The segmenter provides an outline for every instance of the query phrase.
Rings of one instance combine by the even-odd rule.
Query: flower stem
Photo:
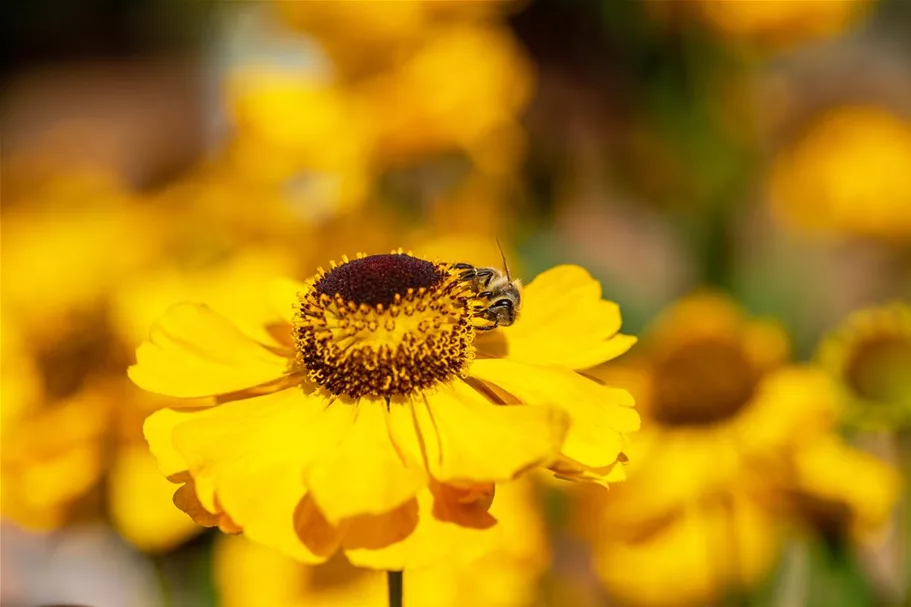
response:
[[[403,571],[388,571],[387,574],[388,589],[389,603],[389,607],[402,607],[403,603]]]

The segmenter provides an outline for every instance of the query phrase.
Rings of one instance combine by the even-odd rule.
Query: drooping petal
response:
[[[447,561],[451,565],[470,562],[493,548],[501,537],[501,530],[495,519],[486,513],[487,504],[476,501],[461,503],[451,495],[437,492],[438,484],[432,483],[430,488],[421,489],[415,501],[405,504],[398,510],[379,517],[365,518],[360,525],[349,529],[341,545],[351,563],[357,566],[379,569],[394,570],[421,568]],[[377,529],[392,528],[402,531],[412,526],[411,530],[402,540],[378,542]],[[434,511],[447,513],[444,520],[435,515]],[[463,524],[472,519],[476,524]]]
[[[230,534],[238,534],[243,530],[226,514],[219,508],[211,512],[205,509],[197,496],[195,481],[188,471],[185,471],[168,477],[171,482],[184,483],[174,492],[172,502],[177,509],[189,516],[193,522],[204,527],[218,527],[222,532]]]
[[[433,477],[441,481],[487,482],[509,480],[521,472],[536,465],[549,463],[557,456],[567,431],[568,418],[560,409],[550,404],[530,406],[508,406],[493,404],[463,382],[457,381],[453,386],[441,388],[414,405],[427,456],[427,464]]]
[[[337,526],[331,524],[319,510],[310,495],[306,495],[299,502],[294,512],[294,529],[297,536],[312,554],[321,560],[326,560],[336,552],[343,536],[343,531]]]
[[[883,530],[901,493],[901,477],[897,470],[869,454],[858,450],[844,443],[839,436],[829,435],[811,441],[797,449],[794,469],[796,490],[802,495],[809,496],[808,502],[814,502],[822,517],[828,511],[839,517],[845,517],[844,522],[859,540],[869,539]]]
[[[187,458],[190,470],[196,477],[201,498],[206,487],[211,486],[223,508],[251,539],[271,546],[295,558],[310,562],[325,560],[326,556],[312,553],[300,540],[294,528],[295,512],[306,491],[303,481],[304,468],[338,442],[352,424],[353,412],[350,407],[330,406],[319,398],[306,396],[298,390],[293,389],[277,394],[223,405],[212,410],[205,420],[201,418],[177,427],[174,432],[174,445]]]
[[[327,407],[325,401],[305,395],[297,388],[261,397],[231,402],[209,409],[192,412],[164,410],[153,415],[146,424],[146,435],[165,472],[184,467],[193,477],[196,496],[204,509],[212,514],[223,510],[252,539],[276,548],[295,558],[311,562],[325,560],[324,556],[315,554],[300,540],[295,529],[296,509],[306,493],[302,477],[305,466],[328,448],[339,441],[353,421],[353,407]]]
[[[639,415],[633,408],[633,400],[627,391],[607,387],[567,369],[526,365],[503,359],[476,360],[469,371],[472,376],[498,386],[529,404],[549,404],[561,407],[569,414],[571,425],[561,450],[561,454],[591,469],[611,466],[627,443],[625,435],[639,429]]]
[[[403,458],[394,445],[389,426],[390,413],[384,401],[363,399],[356,405],[337,403],[329,408],[347,407],[356,411],[355,421],[337,446],[327,448],[304,472],[305,483],[319,508],[331,522],[363,514],[379,514],[391,511],[412,498],[418,490],[427,483],[426,470],[416,462]]]
[[[508,359],[542,365],[552,364],[577,369],[585,369],[615,358],[629,349],[636,341],[635,337],[619,334],[621,319],[618,304],[601,299],[601,285],[582,268],[574,265],[562,265],[543,272],[525,287],[522,296],[522,306],[516,323],[502,330],[508,344]]]
[[[275,380],[286,373],[287,360],[273,353],[244,334],[229,321],[204,305],[184,303],[175,305],[152,327],[149,339],[137,349],[137,363],[129,368],[129,376],[141,388],[164,395],[188,398],[204,397],[238,391]]]

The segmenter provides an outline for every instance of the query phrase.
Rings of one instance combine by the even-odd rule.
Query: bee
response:
[[[510,271],[501,247],[500,248],[504,270],[491,267],[478,268],[466,263],[455,264],[455,269],[461,270],[460,279],[473,282],[478,292],[477,297],[487,299],[487,305],[480,311],[479,316],[490,322],[490,326],[476,327],[480,330],[491,330],[500,326],[508,326],[513,324],[517,317],[521,301],[521,280],[511,278]]]

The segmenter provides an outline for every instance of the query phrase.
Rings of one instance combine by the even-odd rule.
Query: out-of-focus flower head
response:
[[[911,424],[911,378],[908,371],[911,367],[911,307],[904,302],[855,311],[820,344],[818,355],[820,363],[838,380],[846,394],[845,421],[852,426],[867,429],[901,429]]]
[[[215,161],[209,169],[218,169],[217,180],[241,190],[232,198],[237,206],[257,207],[257,200],[244,200],[242,196],[260,191],[258,198],[278,198],[302,220],[318,221],[360,206],[367,194],[370,180],[367,156],[370,130],[361,111],[341,85],[319,46],[309,39],[284,27],[262,6],[246,6],[227,12],[223,27],[225,42],[221,48],[218,90],[225,110],[224,131],[216,142]]]
[[[605,495],[585,494],[580,511],[596,522],[582,532],[593,542],[597,570],[610,593],[624,605],[692,605],[704,603],[757,584],[775,562],[784,528],[782,512],[789,512],[791,521],[862,538],[882,526],[896,501],[898,482],[895,470],[843,444],[833,432],[839,405],[838,391],[820,369],[785,364],[788,350],[785,335],[777,325],[750,319],[724,296],[703,293],[682,300],[661,316],[633,358],[623,365],[605,365],[589,372],[631,389],[642,409],[643,429],[629,450],[629,480]],[[851,482],[835,482],[834,474],[816,474],[822,464],[838,471],[850,470]],[[831,518],[822,523],[821,512],[839,511],[834,525]]]
[[[734,44],[758,47],[765,49],[780,49],[841,34],[862,19],[875,4],[875,0],[781,0],[759,1],[721,0],[685,0],[681,2],[651,1],[647,6],[658,15],[665,16],[668,11],[684,11],[689,17],[697,19]]]
[[[3,484],[2,515],[28,528],[51,529],[78,520],[98,518],[105,500],[123,535],[143,549],[167,549],[196,531],[159,502],[140,497],[168,496],[168,486],[156,475],[137,473],[137,465],[149,471],[151,459],[145,452],[127,461],[118,456],[128,443],[141,444],[141,420],[154,406],[125,392],[123,373],[129,353],[115,331],[109,315],[112,294],[120,284],[152,265],[165,246],[163,216],[101,175],[85,172],[44,172],[35,180],[27,172],[15,172],[14,196],[3,203],[3,326],[2,455],[0,463]],[[136,500],[128,510],[120,510],[118,494]],[[120,433],[132,414],[132,437]],[[112,465],[116,471],[103,490],[101,482]],[[130,484],[127,492],[120,480]]]
[[[524,148],[523,133],[518,123],[519,114],[529,99],[531,90],[530,65],[512,35],[502,27],[453,24],[441,29],[413,54],[389,70],[365,78],[353,86],[353,91],[374,130],[375,140],[374,162],[380,166],[394,166],[412,162],[416,159],[455,151],[468,154],[472,162],[488,172],[498,173],[513,169]],[[459,78],[451,77],[457,70]]]
[[[536,593],[536,583],[547,565],[549,552],[543,520],[535,502],[535,487],[526,479],[500,486],[490,511],[501,523],[502,533],[491,552],[479,559],[466,564],[452,564],[405,571],[404,598],[405,604],[447,607],[468,604],[484,607],[525,607],[533,604]],[[242,538],[229,536],[221,538],[215,546],[215,577],[218,590],[225,607],[294,607],[298,606],[355,607],[384,602],[387,593],[385,577],[380,572],[355,568],[339,554],[322,565],[305,565],[275,551]]]
[[[834,108],[823,114],[791,146],[780,153],[771,168],[769,194],[776,215],[787,224],[812,233],[863,236],[904,245],[911,241],[911,173],[906,168],[911,165],[911,122],[882,108],[867,106],[844,106]]]
[[[629,469],[639,477],[630,487],[654,485],[633,504],[615,499],[614,510],[629,504],[629,516],[652,517],[677,507],[681,503],[718,490],[744,477],[744,468],[755,453],[776,453],[792,441],[799,426],[805,432],[809,423],[819,424],[818,419],[828,414],[827,403],[817,404],[814,396],[793,388],[800,385],[801,373],[775,374],[787,359],[788,345],[782,329],[774,323],[750,319],[727,298],[711,293],[702,293],[683,299],[660,316],[646,338],[626,364],[608,365],[591,371],[596,376],[623,382],[635,393],[645,421],[632,449],[644,456]],[[801,396],[810,401],[799,406],[787,402]],[[661,475],[663,482],[649,483],[649,474]]]
[[[50,337],[57,331],[68,326],[67,312],[92,310],[122,277],[149,263],[160,251],[161,241],[158,230],[148,229],[159,219],[150,209],[139,204],[106,176],[82,172],[55,175],[32,182],[13,184],[14,192],[4,199],[2,222],[3,265],[2,298],[5,312],[10,318]],[[124,237],[131,234],[128,247]]]
[[[312,35],[324,47],[345,79],[356,79],[366,74],[382,71],[395,64],[435,36],[440,28],[455,22],[477,24],[497,20],[525,2],[510,0],[488,0],[476,2],[425,0],[403,0],[393,3],[352,4],[348,3],[275,3],[278,12],[291,26]]]
[[[303,284],[290,282],[276,291],[277,308],[285,323],[271,332],[277,343],[267,345],[253,340],[207,306],[179,304],[154,325],[149,340],[141,346],[130,377],[150,391],[186,398],[215,396],[214,407],[192,410],[168,409],[153,414],[145,424],[146,435],[165,475],[179,484],[174,503],[201,524],[238,532],[305,562],[322,563],[339,550],[360,566],[392,569],[423,566],[450,554],[469,559],[489,547],[496,521],[488,512],[495,482],[506,481],[537,465],[547,466],[564,478],[605,483],[623,479],[621,460],[627,434],[639,427],[629,394],[599,385],[574,371],[622,354],[635,340],[621,334],[618,307],[601,299],[600,286],[579,267],[563,266],[544,273],[524,288],[522,313],[516,323],[475,340],[475,333],[492,326],[477,286],[452,262],[431,262],[399,252],[359,258],[331,266]]]
[[[350,93],[356,107],[345,114],[363,119],[371,138],[371,166],[382,171],[454,152],[465,154],[482,170],[497,173],[513,170],[524,149],[524,137],[517,118],[531,96],[531,66],[515,38],[498,22],[506,12],[503,8],[519,3],[499,2],[436,2],[410,1],[365,6],[325,3],[277,3],[278,10],[292,25],[316,39],[331,59],[335,83]],[[461,77],[451,77],[457,71]]]
[[[227,93],[235,134],[226,151],[229,168],[236,171],[235,179],[247,179],[259,185],[276,189],[286,200],[288,205],[299,210],[307,219],[318,220],[360,205],[367,194],[368,180],[365,136],[370,130],[360,122],[359,110],[345,94],[330,84],[315,82],[295,73],[267,66],[251,67],[233,73],[229,81]]]

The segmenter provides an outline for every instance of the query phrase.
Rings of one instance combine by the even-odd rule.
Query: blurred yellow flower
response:
[[[830,110],[788,149],[779,154],[771,169],[769,192],[774,211],[787,224],[813,232],[866,236],[899,243],[908,243],[911,238],[911,173],[906,168],[911,165],[911,121],[876,107],[846,106]]]
[[[524,3],[513,0],[487,0],[476,2],[444,0],[400,0],[393,3],[298,3],[278,2],[273,3],[280,16],[292,26],[316,38],[325,49],[345,79],[354,79],[365,74],[381,71],[396,63],[437,34],[439,28],[452,23],[484,23],[501,17],[511,8]]]
[[[848,446],[836,434],[826,434],[803,443],[794,455],[792,476],[789,480],[794,515],[809,523],[812,530],[830,538],[843,537],[846,532],[858,541],[875,543],[879,540],[895,505],[901,495],[902,481],[898,472],[870,455]]]
[[[164,473],[174,482],[187,483],[175,493],[175,503],[202,524],[243,531],[248,537],[306,562],[324,562],[341,547],[353,564],[393,570],[426,564],[456,549],[468,558],[484,549],[496,521],[487,512],[496,482],[506,481],[537,465],[547,466],[563,477],[605,483],[622,478],[621,460],[627,434],[639,428],[629,393],[603,386],[574,372],[622,354],[635,340],[619,334],[620,314],[616,305],[602,300],[600,286],[580,267],[564,266],[547,271],[526,287],[521,320],[474,343],[476,331],[492,327],[481,314],[486,301],[453,263],[434,263],[400,253],[348,259],[302,284],[289,282],[275,293],[286,322],[277,346],[262,346],[208,307],[190,304],[175,305],[152,329],[151,339],[140,347],[130,377],[148,391],[186,398],[215,396],[218,406],[200,410],[161,410],[146,420],[145,433]]]
[[[225,151],[226,161],[235,173],[231,181],[245,181],[273,188],[285,198],[288,205],[309,220],[323,219],[360,205],[367,194],[370,180],[368,161],[370,125],[367,117],[345,91],[329,82],[296,70],[267,65],[254,64],[236,69],[229,75],[226,86],[226,96],[235,132]]]
[[[142,419],[165,399],[140,399],[123,376],[129,354],[109,315],[114,291],[128,278],[143,274],[158,258],[167,245],[164,217],[102,175],[48,171],[35,180],[15,172],[13,198],[4,200],[2,220],[4,254],[2,261],[2,375],[0,479],[3,485],[0,510],[5,518],[31,529],[53,529],[75,521],[96,519],[108,511],[124,537],[143,550],[167,550],[197,532],[197,528],[176,517],[166,501],[145,499],[164,489],[164,500],[172,489],[161,479],[150,456],[137,457],[135,447],[143,444]]]
[[[404,578],[404,604],[417,606],[454,607],[468,604],[479,607],[520,607],[533,605],[537,583],[549,561],[544,523],[534,501],[534,486],[526,479],[500,485],[490,513],[501,522],[502,534],[488,555],[466,564],[450,564],[406,571]],[[352,567],[340,554],[320,565],[305,565],[275,551],[242,538],[229,536],[220,538],[215,547],[215,580],[224,607],[356,607],[383,603],[386,599],[386,580],[380,572]]]
[[[911,307],[906,302],[857,310],[824,339],[819,348],[818,357],[820,364],[836,377],[846,394],[845,420],[853,426],[871,430],[904,428],[911,424],[911,378],[908,371],[911,367]]]
[[[697,13],[708,25],[733,41],[758,44],[769,47],[780,47],[830,36],[840,33],[859,20],[875,2],[871,0],[783,0],[761,1],[717,0],[692,0]]]
[[[529,100],[531,91],[531,66],[516,41],[507,29],[470,25],[452,25],[442,29],[413,55],[394,68],[366,78],[351,87],[374,133],[375,141],[374,163],[379,166],[396,166],[422,157],[454,151],[466,153],[476,165],[489,172],[504,172],[514,169],[524,147],[524,135],[518,122],[519,114]],[[460,78],[451,77],[456,70]]]
[[[629,535],[601,533],[594,536],[596,570],[608,589],[615,605],[673,606],[711,604],[740,585],[748,585],[762,577],[770,569],[778,552],[780,541],[774,513],[768,511],[747,491],[741,492],[734,491],[700,503],[682,507],[650,527],[644,526]]]
[[[70,322],[67,312],[92,309],[119,280],[147,264],[158,254],[161,244],[157,231],[148,228],[157,224],[156,216],[104,176],[86,173],[54,176],[22,188],[12,199],[5,197],[2,216],[3,280],[0,286],[4,314],[11,319],[45,335],[52,335]],[[128,234],[130,247],[121,247]]]
[[[0,461],[3,489],[0,499],[0,508],[4,516],[26,527],[37,529],[53,528],[64,524],[77,508],[79,500],[86,497],[102,476],[104,461],[102,442],[108,419],[104,392],[95,390],[81,392],[55,403],[53,407],[15,419],[5,418],[3,428],[3,448]]]
[[[838,391],[820,369],[785,364],[788,349],[784,333],[776,325],[747,318],[733,303],[719,295],[703,293],[683,299],[661,316],[635,357],[622,366],[604,365],[588,373],[632,390],[643,416],[643,429],[626,453],[630,456],[629,480],[606,494],[585,493],[580,508],[593,522],[583,532],[593,542],[596,568],[611,594],[626,605],[700,605],[757,583],[776,560],[783,525],[782,511],[792,512],[791,520],[819,524],[806,505],[813,503],[843,512],[837,531],[865,534],[883,525],[897,497],[897,480],[893,469],[844,445],[832,432],[838,415]]]

